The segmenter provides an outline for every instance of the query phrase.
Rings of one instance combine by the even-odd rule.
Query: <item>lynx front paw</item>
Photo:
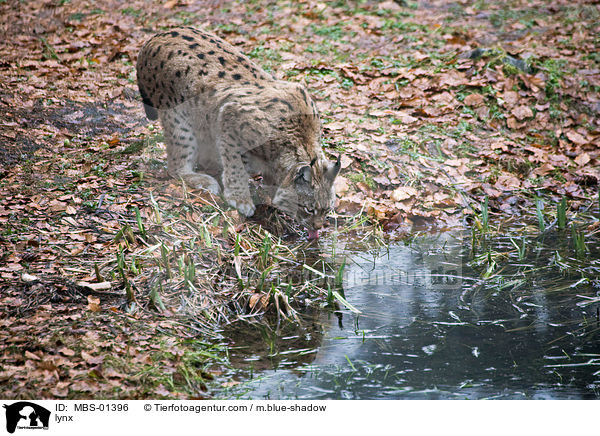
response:
[[[225,198],[229,205],[235,208],[242,214],[247,217],[249,217],[253,215],[256,209],[254,204],[251,199],[244,199],[229,195],[225,192]]]
[[[207,191],[214,195],[218,195],[220,192],[220,185],[216,179],[206,174],[192,174],[184,176],[184,179],[187,184],[195,189],[199,189]]]

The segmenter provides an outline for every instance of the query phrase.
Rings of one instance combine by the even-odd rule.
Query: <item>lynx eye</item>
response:
[[[304,210],[306,214],[310,215],[314,215],[315,214],[315,210],[307,207],[303,207]]]

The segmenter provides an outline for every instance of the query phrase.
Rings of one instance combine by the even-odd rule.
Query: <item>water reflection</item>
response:
[[[506,279],[495,282],[483,281],[467,266],[468,250],[460,234],[445,234],[418,239],[408,246],[399,245],[372,253],[345,251],[347,262],[344,278],[345,298],[363,313],[356,315],[343,310],[341,320],[329,311],[314,311],[307,319],[311,329],[286,335],[291,354],[286,354],[280,339],[277,351],[264,354],[264,346],[246,348],[246,352],[238,355],[238,363],[246,365],[253,359],[263,363],[253,368],[252,379],[236,391],[244,398],[364,399],[513,398],[598,398],[600,394],[600,350],[595,307],[578,307],[582,295],[596,295],[591,285],[578,286],[575,292],[567,286],[557,288],[556,283],[569,281],[558,273],[550,276],[548,270],[534,280],[519,275],[519,264],[505,274]]]

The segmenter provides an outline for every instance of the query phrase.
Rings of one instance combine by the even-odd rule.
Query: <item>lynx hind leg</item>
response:
[[[171,177],[178,179],[183,179],[187,185],[195,189],[200,189],[205,190],[215,195],[220,194],[220,186],[217,180],[213,177],[207,174],[196,172],[195,169],[199,152],[198,145],[192,126],[185,111],[175,109],[161,110],[161,120],[163,127],[167,147],[168,167],[168,172]]]

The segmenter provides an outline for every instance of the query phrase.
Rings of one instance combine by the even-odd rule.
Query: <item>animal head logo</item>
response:
[[[22,401],[8,405],[4,405],[6,416],[6,426],[8,433],[14,433],[17,427],[21,428],[34,429],[34,428],[47,429],[49,425],[49,421],[51,412],[43,407],[31,402]]]

